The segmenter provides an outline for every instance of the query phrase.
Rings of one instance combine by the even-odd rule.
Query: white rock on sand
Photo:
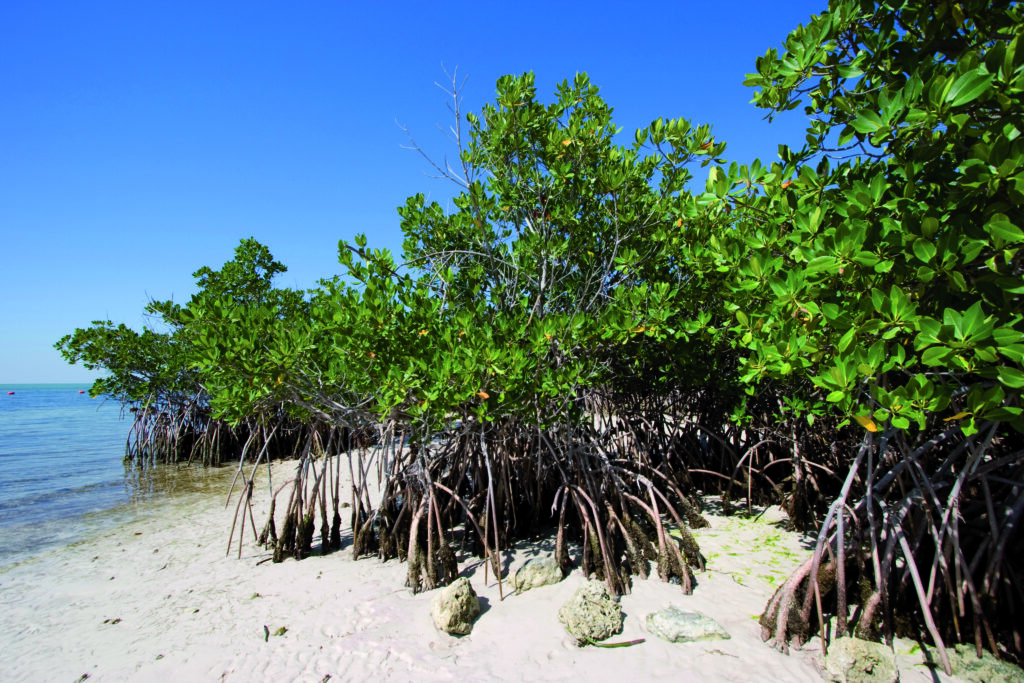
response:
[[[574,647],[558,620],[557,610],[585,580],[577,570],[560,583],[515,595],[506,582],[504,601],[492,574],[485,583],[482,563],[459,555],[460,567],[479,593],[482,613],[469,636],[455,639],[436,630],[429,615],[433,592],[414,595],[404,586],[406,564],[369,558],[353,561],[350,550],[278,564],[263,561],[270,555],[255,546],[249,529],[241,559],[224,554],[235,505],[225,509],[223,497],[190,493],[150,505],[137,521],[62,550],[48,553],[0,572],[0,679],[15,681],[123,681],[174,680],[274,681],[372,680],[376,681],[525,680],[821,681],[814,659],[820,647],[816,640],[786,656],[761,643],[757,620],[775,584],[806,552],[797,536],[766,523],[711,516],[712,528],[695,532],[710,565],[690,597],[678,587],[655,580],[635,581],[632,593],[622,597],[623,630],[612,642],[647,638],[641,645],[612,649]],[[647,635],[643,619],[669,603],[715,618],[732,636],[732,640],[679,645]],[[256,520],[261,526],[268,502],[267,486],[256,486]],[[539,552],[524,545],[505,567],[514,569]],[[903,681],[933,680],[923,669],[904,672]],[[274,466],[277,480],[292,470],[286,463]]]

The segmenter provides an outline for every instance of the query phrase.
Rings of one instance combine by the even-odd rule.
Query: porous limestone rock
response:
[[[463,635],[469,634],[472,630],[474,622],[480,614],[479,600],[468,579],[460,577],[450,585],[439,590],[431,604],[431,614],[437,628],[450,634]]]
[[[979,659],[973,645],[961,644],[952,649],[947,650],[953,672],[955,676],[971,683],[1018,683],[1024,680],[1024,670],[1008,662],[996,659],[989,651],[983,651],[983,657]]]
[[[618,599],[612,596],[603,582],[595,580],[590,580],[580,586],[571,598],[559,609],[558,616],[559,620],[575,640],[577,645],[585,645],[589,640],[600,641],[620,632],[622,628],[622,613]]]
[[[698,612],[686,612],[673,606],[648,615],[646,619],[647,630],[652,634],[669,642],[674,643],[728,639],[732,638],[718,622]]]
[[[538,587],[559,583],[563,578],[563,573],[554,557],[548,556],[542,558],[530,559],[513,574],[511,581],[513,588],[519,593]]]
[[[899,679],[899,672],[897,667],[895,654],[890,648],[883,644],[850,637],[843,637],[833,640],[828,649],[825,661],[826,671],[830,681],[837,683],[896,683]]]

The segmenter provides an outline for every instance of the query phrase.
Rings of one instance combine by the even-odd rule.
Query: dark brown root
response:
[[[342,546],[341,533],[341,525],[342,521],[340,513],[336,509],[334,513],[330,531],[329,548],[334,551],[340,550]]]
[[[294,554],[295,560],[302,560],[311,555],[312,541],[315,529],[314,519],[314,515],[312,513],[303,515],[298,525]]]
[[[271,502],[266,523],[258,538],[258,544],[265,548],[277,545],[278,539],[274,518],[275,514],[276,496],[270,500]]]

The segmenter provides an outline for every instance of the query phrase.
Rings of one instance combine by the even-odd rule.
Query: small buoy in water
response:
[[[13,391],[8,391],[7,394],[9,395],[13,395],[16,393]]]
[[[79,390],[78,392],[79,394],[83,394],[86,393],[85,390]]]

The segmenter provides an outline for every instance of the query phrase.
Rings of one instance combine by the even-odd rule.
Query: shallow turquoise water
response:
[[[224,470],[210,472],[199,468],[156,467],[141,471],[123,466],[124,445],[131,426],[130,419],[122,419],[118,402],[88,397],[88,385],[70,384],[0,385],[0,567],[19,562],[41,552],[67,545],[94,533],[128,521],[145,512],[146,503],[178,491],[193,491],[223,479]]]

